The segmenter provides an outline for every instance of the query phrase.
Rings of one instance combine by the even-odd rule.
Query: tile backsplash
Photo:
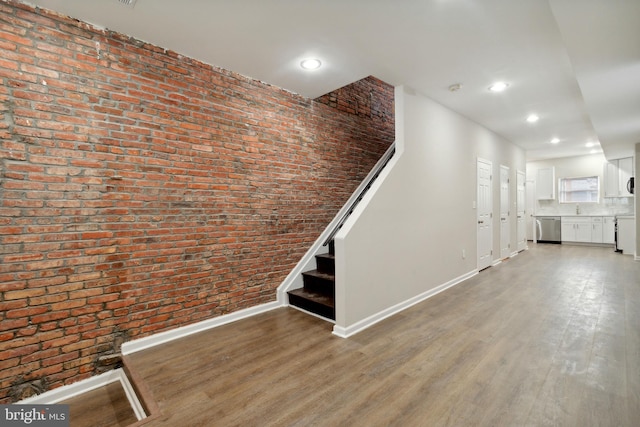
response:
[[[590,216],[603,216],[630,215],[634,214],[634,197],[621,197],[619,198],[606,198],[602,199],[601,203],[564,203],[560,204],[557,200],[540,200],[536,201],[536,208],[535,215],[576,215],[578,206],[580,215]]]

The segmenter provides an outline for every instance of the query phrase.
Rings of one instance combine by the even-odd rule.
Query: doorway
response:
[[[529,220],[526,215],[528,209],[526,200],[527,194],[532,191],[527,192],[526,177],[525,172],[521,171],[517,171],[517,199],[516,203],[517,215],[517,250],[520,251],[527,249],[527,224]]]
[[[509,179],[510,170],[508,166],[501,165],[500,168],[500,258],[503,259],[507,258],[511,255],[510,240],[510,177]]]
[[[478,271],[491,266],[492,262],[492,176],[491,172],[492,168],[492,164],[490,161],[478,158],[477,163],[477,235]]]

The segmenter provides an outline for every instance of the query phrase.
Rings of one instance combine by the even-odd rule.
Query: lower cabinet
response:
[[[567,218],[563,217],[561,224],[562,241],[573,242],[581,242],[588,243],[592,242],[591,217]]]
[[[603,217],[591,217],[591,242],[596,243],[603,243]]]
[[[614,217],[599,217],[562,217],[561,228],[561,238],[563,242],[599,243],[614,244]]]
[[[615,244],[615,217],[603,217],[603,243],[608,244]]]

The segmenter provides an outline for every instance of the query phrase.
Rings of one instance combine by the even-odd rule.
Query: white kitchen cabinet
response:
[[[579,242],[588,243],[592,242],[592,228],[591,217],[562,217],[561,230],[562,235],[561,236],[563,242]]]
[[[548,168],[544,168],[538,169],[537,173],[536,188],[536,196],[537,200],[551,200],[555,199],[555,171],[553,167]]]
[[[577,223],[576,226],[576,242],[588,243],[592,242],[592,231],[590,223]]]
[[[634,255],[636,250],[635,243],[635,217],[631,216],[627,217],[618,217],[618,249],[624,253],[622,254],[627,254]]]
[[[614,238],[615,227],[614,226],[614,217],[603,217],[599,216],[591,217],[583,216],[577,217],[562,217],[562,222],[561,229],[563,242],[600,243],[612,244],[615,243]]]
[[[603,217],[591,217],[591,243],[603,243]]]
[[[619,193],[619,181],[618,160],[613,161],[605,163],[604,180],[604,197],[618,197]]]
[[[603,233],[602,243],[609,244],[615,244],[615,217],[603,217],[603,224],[602,235]]]
[[[573,222],[569,222],[562,217],[561,228],[561,242],[570,242],[575,241],[575,225]]]
[[[627,157],[629,158],[615,159],[605,164],[604,177],[604,197],[631,197],[633,195],[627,191],[627,183],[630,177],[634,176],[633,163],[633,157]]]

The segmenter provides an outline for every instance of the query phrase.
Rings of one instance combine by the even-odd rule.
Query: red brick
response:
[[[7,311],[5,315],[7,319],[22,318],[29,317],[47,312],[49,309],[43,306],[37,306],[35,307],[31,307],[11,310]]]
[[[6,278],[6,280],[0,280],[0,292],[4,293],[9,291],[13,291],[23,289],[26,287],[26,281],[13,281],[9,278],[14,274],[6,274],[4,275],[0,275]]]
[[[35,324],[47,322],[55,320],[58,320],[66,318],[69,316],[69,312],[52,312],[44,314],[31,317],[31,323]]]
[[[7,331],[22,328],[29,324],[29,319],[26,317],[10,320],[3,319],[0,323],[0,331]]]
[[[57,356],[46,358],[41,361],[42,366],[45,367],[63,363],[64,362],[76,359],[78,356],[78,351],[74,351],[69,353],[64,353]]]
[[[3,31],[0,31],[0,39],[4,40],[5,42],[9,41],[18,44],[27,46],[31,46],[33,43],[33,41],[27,38],[23,37]]]
[[[26,354],[30,354],[38,350],[40,346],[37,344],[33,344],[31,345],[27,345],[0,352],[0,360],[10,359],[16,357],[24,356]]]
[[[12,130],[0,122],[0,155],[9,156],[2,175],[4,194],[0,208],[0,286],[6,307],[0,326],[3,351],[42,343],[43,348],[23,357],[24,366],[0,367],[0,378],[46,379],[53,388],[91,375],[97,347],[113,348],[116,328],[130,340],[276,299],[275,290],[394,139],[393,87],[369,77],[313,101],[144,43],[10,0],[0,3],[2,16],[12,16],[0,28],[0,76],[7,84],[0,87],[0,100],[14,102]],[[99,40],[110,62],[95,58],[95,40]],[[7,398],[7,388],[0,387],[0,402]],[[63,347],[69,354],[54,352]]]
[[[8,291],[4,293],[4,300],[12,300],[23,299],[41,296],[45,294],[47,290],[40,288],[35,288],[33,289],[25,289],[13,291]]]
[[[44,257],[43,256],[40,252],[40,254],[30,254],[10,255],[6,255],[4,258],[4,262],[8,263],[13,262],[26,262],[31,261],[40,260]]]

